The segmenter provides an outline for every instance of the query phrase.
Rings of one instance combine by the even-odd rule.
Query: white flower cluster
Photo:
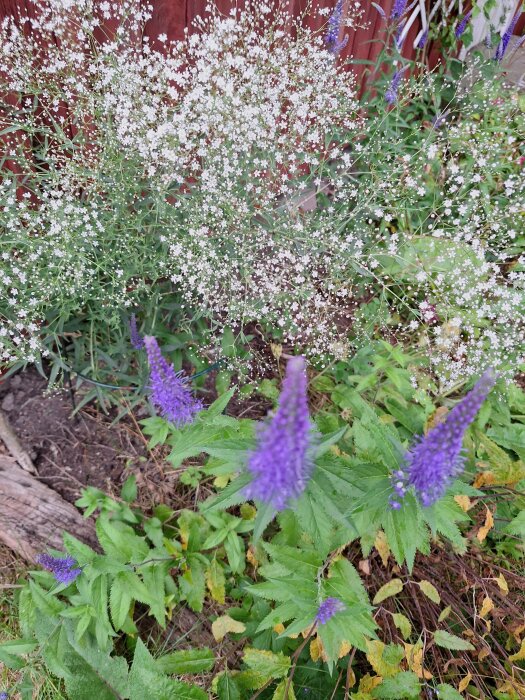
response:
[[[346,186],[348,196],[340,214],[345,210],[352,227],[371,212],[367,223],[376,229],[375,241],[364,248],[362,267],[375,278],[370,287],[377,295],[380,288],[390,316],[398,319],[395,329],[396,338],[409,338],[426,348],[441,380],[446,384],[460,382],[492,366],[511,377],[525,357],[525,178],[522,146],[525,134],[525,114],[516,94],[502,100],[501,86],[479,82],[475,94],[457,98],[456,110],[450,124],[427,130],[425,135],[415,140],[411,132],[405,140],[384,140],[365,149],[377,190],[373,194],[374,206],[364,200],[362,187]],[[382,158],[370,157],[371,148],[381,152]]]
[[[368,331],[387,331],[426,347],[443,382],[462,380],[488,366],[511,369],[523,357],[525,345],[523,129],[525,118],[516,99],[501,100],[500,88],[479,82],[431,125],[424,117],[412,126],[383,113],[365,115],[359,105],[353,75],[327,50],[322,33],[312,32],[262,0],[225,16],[212,9],[181,42],[147,42],[142,33],[150,12],[136,0],[96,3],[56,0],[22,31],[6,20],[0,31],[0,81],[7,98],[3,119],[6,154],[12,173],[1,181],[0,361],[32,360],[73,320],[101,326],[122,323],[119,313],[154,296],[184,309],[188,317],[203,315],[218,334],[223,326],[239,329],[253,321],[314,355],[346,356],[368,312]]]
[[[338,335],[339,302],[350,294],[349,284],[338,276],[357,242],[315,212],[315,195],[330,188],[330,162],[340,155],[340,138],[352,139],[361,126],[353,73],[339,69],[320,36],[262,2],[225,17],[214,10],[185,41],[169,43],[161,54],[140,37],[147,15],[137,11],[133,2],[101,4],[97,15],[88,2],[53,1],[50,12],[32,24],[31,32],[19,33],[11,23],[3,23],[0,73],[9,77],[4,88],[18,99],[11,119],[35,135],[29,153],[25,138],[15,131],[10,138],[11,155],[24,175],[3,184],[7,199],[2,223],[14,242],[4,254],[4,269],[18,269],[27,282],[18,281],[19,299],[0,309],[0,328],[11,341],[0,347],[0,355],[9,361],[18,356],[34,359],[26,340],[51,317],[64,311],[93,314],[95,305],[122,307],[139,300],[145,277],[168,279],[189,313],[205,314],[217,323],[238,326],[247,321],[261,319],[279,329],[290,339],[311,344],[311,352],[326,352]],[[116,13],[120,22],[111,36],[103,22]],[[15,186],[22,179],[27,183],[28,199],[15,196]],[[58,43],[49,41],[51,30],[61,36]]]

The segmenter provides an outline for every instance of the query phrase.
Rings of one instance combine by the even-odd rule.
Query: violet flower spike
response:
[[[343,5],[343,0],[338,0],[334,9],[328,21],[328,29],[325,35],[324,40],[328,51],[334,55],[337,55],[346,45],[348,41],[348,36],[345,36],[342,41],[339,41],[340,30],[342,25]]]
[[[390,507],[396,510],[401,508],[401,502],[410,486],[414,487],[416,495],[424,507],[430,506],[443,496],[451,481],[460,474],[464,467],[463,440],[466,430],[470,426],[495,383],[496,378],[492,370],[487,370],[468,394],[449,412],[444,421],[429,431],[426,436],[421,436],[406,454],[404,466],[393,472],[391,481],[394,493],[390,501]]]
[[[184,378],[182,372],[176,372],[173,366],[163,357],[157,342],[153,336],[144,336],[144,342],[150,368],[150,378],[149,389],[152,402],[165,419],[173,423],[178,427],[193,422],[197,413],[203,409],[202,402],[195,398],[188,384],[188,380]]]
[[[385,93],[385,99],[388,104],[394,104],[397,100],[398,92],[401,81],[404,73],[407,68],[406,66],[395,72],[393,76],[389,87]]]
[[[316,616],[316,620],[318,624],[325,624],[338,613],[345,610],[345,605],[340,599],[333,597],[328,597],[320,604]]]
[[[9,696],[7,692],[4,691],[0,693],[0,700],[8,700],[9,698]]]
[[[501,40],[498,46],[495,54],[494,59],[499,62],[503,59],[508,47],[514,29],[522,12],[520,8],[514,16],[509,26],[502,36]]]
[[[292,499],[298,498],[305,490],[313,468],[311,453],[313,442],[312,428],[307,401],[307,381],[304,358],[300,356],[289,359],[277,409],[270,421],[260,429],[255,450],[249,455],[247,469],[253,478],[244,491],[246,498],[259,500],[269,505],[278,511],[284,510]]]
[[[136,315],[133,313],[130,318],[129,322],[130,336],[130,341],[133,348],[137,350],[140,350],[144,348],[144,340],[138,331]]]
[[[72,556],[59,557],[55,557],[49,554],[41,554],[36,557],[36,562],[48,571],[52,572],[57,582],[68,585],[72,582],[80,575],[81,571],[77,564],[76,560]]]
[[[407,3],[407,0],[395,0],[391,13],[390,18],[392,20],[396,20],[400,18],[404,14]]]
[[[455,32],[455,36],[458,40],[465,31],[468,24],[470,20],[472,13],[471,9],[462,19],[457,26]]]

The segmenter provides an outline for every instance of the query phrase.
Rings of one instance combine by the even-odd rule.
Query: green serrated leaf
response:
[[[472,651],[476,648],[471,643],[462,638],[443,630],[437,630],[434,634],[434,640],[437,645],[450,650],[457,650]]]
[[[397,700],[418,698],[421,687],[417,675],[410,671],[401,671],[391,678],[385,678],[372,692],[373,698],[377,698],[385,700]]]
[[[208,648],[201,648],[176,651],[156,659],[156,665],[162,673],[178,675],[186,674],[201,673],[211,670],[215,663],[215,657],[212,651]]]
[[[438,694],[439,700],[464,700],[463,697],[454,687],[447,683],[443,683],[438,685],[437,685],[435,690]]]
[[[217,686],[217,693],[219,700],[241,700],[240,692],[233,679],[228,673],[223,673],[220,677]]]

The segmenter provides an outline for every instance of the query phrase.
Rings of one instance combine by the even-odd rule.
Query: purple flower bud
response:
[[[339,53],[346,45],[348,41],[348,36],[345,36],[342,41],[339,41],[339,36],[342,23],[343,5],[343,0],[338,0],[331,16],[328,21],[328,29],[324,38],[325,43],[329,52],[335,55]]]
[[[307,400],[307,381],[305,369],[305,359],[299,355],[288,361],[278,407],[270,422],[262,427],[258,436],[257,447],[249,456],[247,468],[254,478],[246,488],[244,495],[270,505],[277,511],[285,509],[291,499],[299,497],[306,487],[313,467],[313,461],[310,454],[313,440]]]
[[[385,99],[388,104],[394,104],[397,100],[397,95],[402,78],[407,66],[404,67],[394,73],[389,87],[385,93]]]
[[[390,18],[392,20],[396,20],[400,18],[404,14],[407,3],[407,0],[395,0],[391,13]]]
[[[76,560],[72,556],[67,556],[62,558],[53,556],[49,554],[41,554],[36,557],[36,562],[49,571],[53,573],[58,583],[68,584],[75,580],[81,573],[81,569],[78,568]]]
[[[173,366],[163,357],[157,342],[153,336],[144,336],[144,342],[150,368],[150,382],[149,387],[152,402],[165,418],[179,427],[194,421],[195,416],[203,407],[202,403],[196,399],[188,385],[187,379],[183,378],[182,372],[176,372]]]
[[[444,421],[435,427],[425,436],[420,438],[405,455],[405,463],[403,469],[395,471],[390,477],[394,493],[389,506],[394,509],[399,509],[399,503],[410,486],[414,487],[416,494],[423,506],[430,506],[443,496],[451,481],[464,469],[464,456],[461,451],[465,432],[473,421],[496,380],[494,373],[489,369],[478,381],[472,390],[449,412]]]
[[[521,8],[514,16],[509,26],[503,35],[495,53],[494,60],[500,62],[503,58],[506,52],[515,27],[521,14]]]
[[[333,597],[327,597],[319,606],[316,618],[317,624],[325,624],[338,613],[346,609],[343,602],[337,598]]]
[[[459,39],[465,31],[468,24],[471,16],[472,14],[472,10],[470,10],[462,19],[457,26],[455,32],[455,36]]]
[[[138,332],[136,315],[133,313],[130,318],[129,324],[131,345],[137,350],[141,350],[144,346],[144,341],[142,337]]]

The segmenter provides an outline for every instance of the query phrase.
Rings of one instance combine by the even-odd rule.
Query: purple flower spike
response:
[[[521,14],[521,8],[514,16],[509,26],[503,35],[495,53],[494,60],[500,62],[503,58],[506,52],[515,27]]]
[[[333,597],[327,597],[319,606],[316,618],[317,624],[325,624],[336,614],[345,610],[345,606],[343,602],[337,598]]]
[[[457,26],[455,32],[455,36],[459,39],[463,35],[470,20],[472,13],[471,9],[462,19]]]
[[[394,104],[397,100],[398,92],[400,84],[407,66],[406,66],[395,72],[392,78],[391,83],[389,87],[385,93],[385,99],[388,104]]]
[[[432,505],[443,496],[451,481],[460,474],[464,466],[464,456],[462,450],[464,433],[473,421],[496,380],[494,373],[489,369],[478,381],[472,390],[449,412],[444,421],[435,427],[425,436],[420,438],[406,454],[404,467],[395,471],[391,477],[394,493],[390,502],[390,508],[399,509],[401,500],[410,486],[414,487],[417,496],[423,506],[427,507]]]
[[[153,336],[144,336],[144,343],[150,368],[150,382],[149,387],[152,402],[165,418],[173,423],[178,427],[193,422],[196,415],[203,407],[202,403],[196,399],[188,386],[187,379],[183,378],[182,372],[176,372],[172,365],[163,357],[157,342]]]
[[[396,20],[400,18],[404,14],[407,3],[407,0],[395,0],[391,13],[390,18],[392,20]]]
[[[140,350],[144,348],[144,340],[138,331],[136,315],[132,314],[130,318],[129,324],[130,332],[130,338],[131,344],[135,350]]]
[[[259,500],[271,506],[278,511],[285,509],[291,499],[299,497],[305,489],[313,467],[313,462],[310,455],[313,440],[307,400],[307,381],[305,369],[305,359],[300,356],[289,359],[277,410],[269,423],[259,431],[257,448],[250,454],[247,467],[253,478],[244,493],[247,497]]]
[[[9,698],[9,697],[8,693],[4,691],[0,693],[0,700],[8,700]]]
[[[328,21],[328,29],[324,38],[325,43],[329,52],[336,55],[345,47],[348,41],[348,36],[345,36],[343,40],[339,42],[339,35],[342,23],[343,7],[343,0],[338,0],[331,16]]]
[[[72,582],[80,575],[82,569],[78,568],[76,560],[72,556],[67,556],[62,558],[53,556],[49,554],[41,554],[36,557],[36,562],[49,571],[53,573],[57,582],[64,584],[68,584]]]

